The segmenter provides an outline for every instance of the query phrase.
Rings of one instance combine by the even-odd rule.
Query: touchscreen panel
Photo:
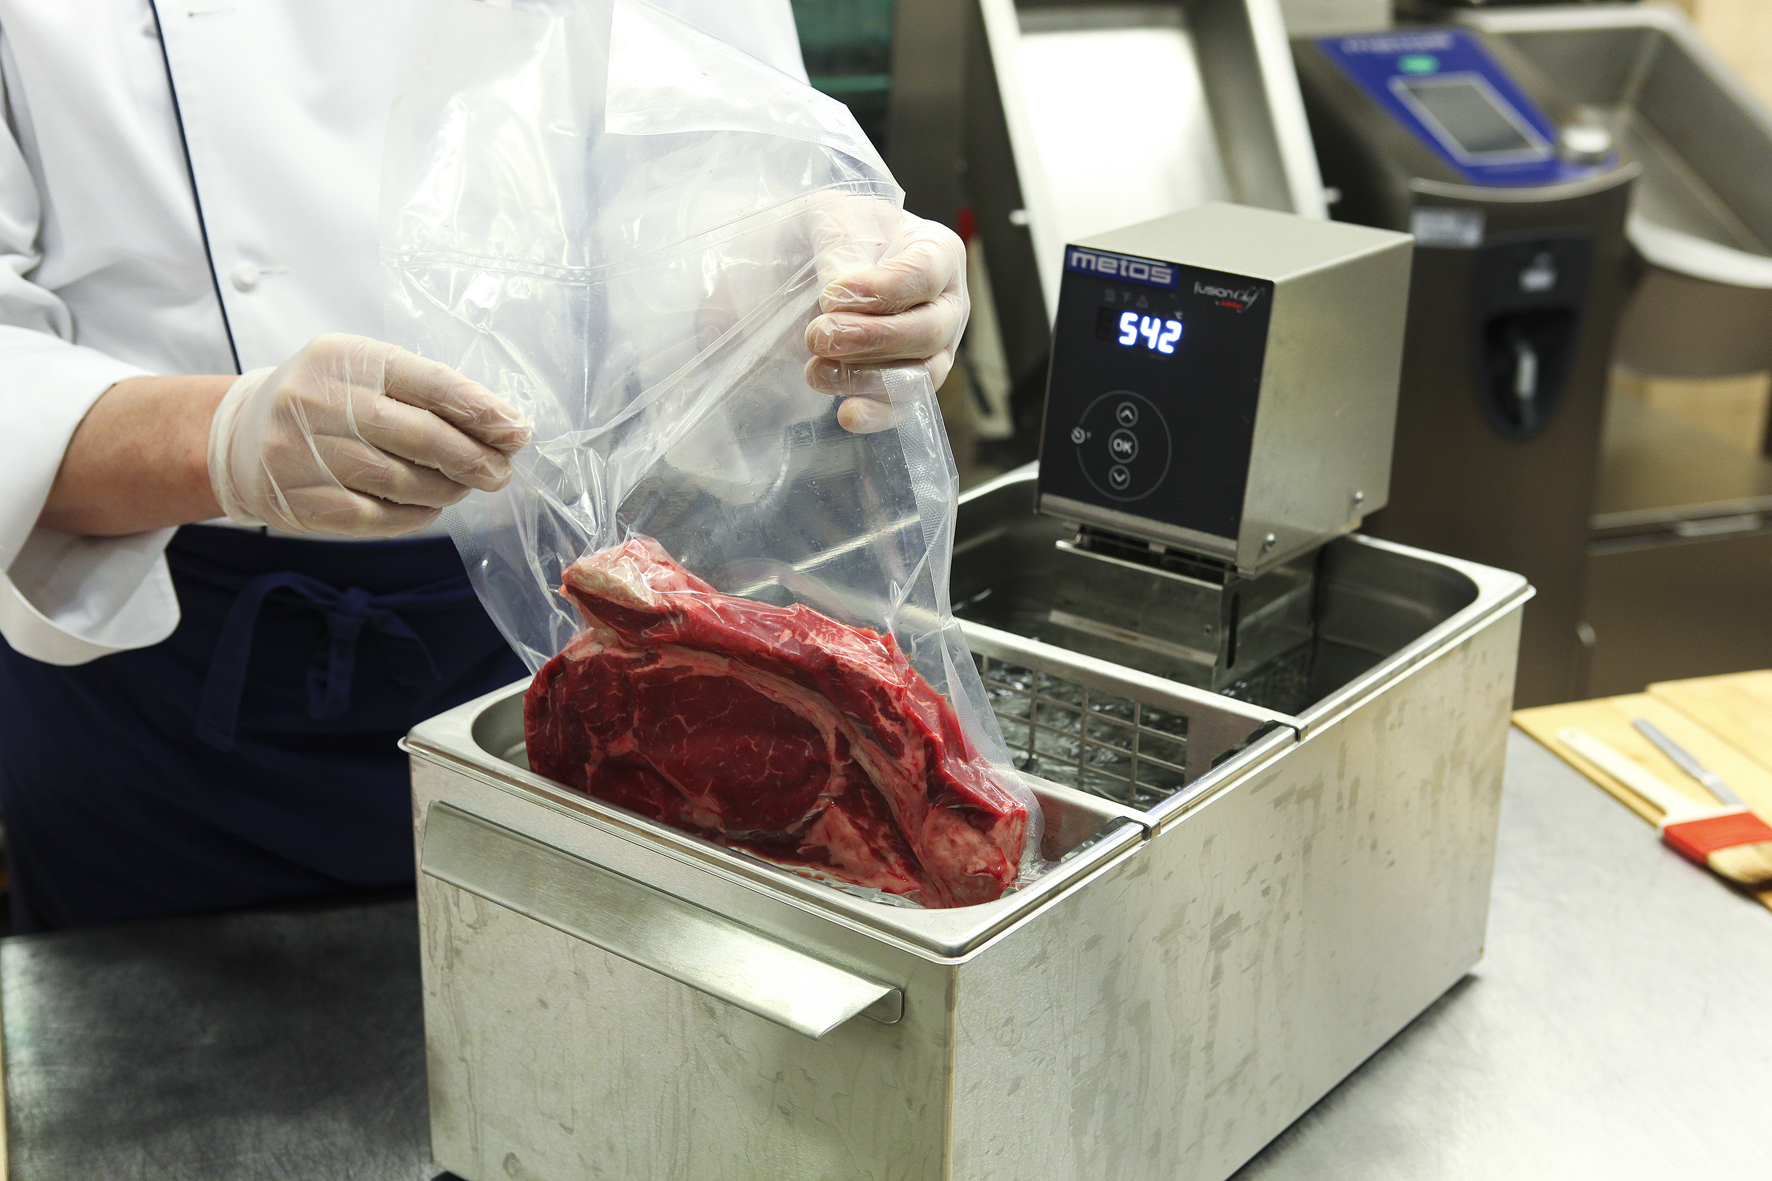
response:
[[[1541,155],[1544,146],[1526,134],[1514,113],[1504,108],[1497,94],[1473,75],[1397,79],[1396,84],[1454,147],[1468,157]]]

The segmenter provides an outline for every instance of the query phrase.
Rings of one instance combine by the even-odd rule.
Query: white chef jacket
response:
[[[166,639],[178,622],[178,606],[163,553],[173,529],[119,538],[84,537],[36,525],[69,439],[94,401],[117,380],[136,375],[230,373],[278,363],[323,331],[383,335],[377,232],[378,188],[385,123],[407,55],[407,28],[416,0],[156,0],[96,0],[0,0],[0,279],[0,633],[18,652],[50,663],[75,664]],[[788,0],[664,0],[659,4],[788,73],[805,78]]]

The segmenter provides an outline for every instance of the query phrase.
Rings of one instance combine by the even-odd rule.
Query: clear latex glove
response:
[[[390,344],[356,336],[333,334],[319,336],[279,367],[252,371],[239,378],[225,395],[212,420],[207,463],[213,492],[230,521],[298,533],[315,532],[366,537],[391,537],[424,528],[472,489],[494,491],[507,484],[512,470],[507,456],[528,441],[529,427],[517,411],[483,387],[451,369]]]
[[[813,355],[805,371],[811,387],[845,399],[837,417],[845,428],[861,434],[891,425],[887,371],[912,363],[926,364],[932,382],[939,387],[948,375],[969,314],[964,247],[957,234],[941,224],[901,212],[896,250],[875,264],[849,269],[842,267],[843,250],[828,251],[820,268],[832,276],[820,294],[821,313],[808,325],[807,344]]]

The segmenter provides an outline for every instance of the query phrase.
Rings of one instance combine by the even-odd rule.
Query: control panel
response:
[[[1210,203],[1067,245],[1055,322],[1041,446],[1038,508],[1132,552],[1184,551],[1219,569],[1254,578],[1348,531],[1386,500],[1411,246],[1407,235],[1245,206]]]
[[[1178,263],[1074,246],[1068,248],[1056,322],[1041,463],[1041,495],[1101,509],[1095,520],[1176,540],[1218,538],[1232,544],[1239,532],[1274,289],[1271,281]],[[1170,528],[1140,530],[1127,517]]]
[[[1593,152],[1574,135],[1565,136],[1470,31],[1454,27],[1413,29],[1318,39],[1317,46],[1394,119],[1474,184],[1491,186],[1533,186],[1575,181],[1616,167],[1617,159],[1604,136],[1602,149]]]

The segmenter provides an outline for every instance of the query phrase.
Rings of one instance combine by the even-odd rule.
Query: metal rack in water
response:
[[[1146,808],[1182,789],[1186,780],[1188,717],[995,657],[974,655],[1017,769],[1137,808]]]

